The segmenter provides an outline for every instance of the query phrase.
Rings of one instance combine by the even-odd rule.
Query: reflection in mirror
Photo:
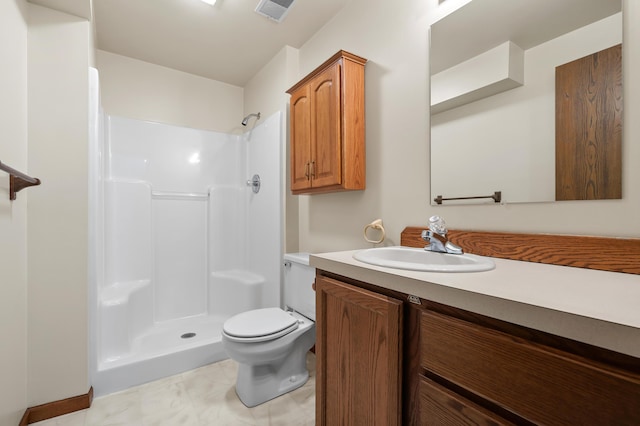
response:
[[[431,198],[453,198],[489,196],[500,190],[503,203],[543,202],[556,200],[556,125],[556,67],[622,43],[622,16],[620,0],[473,0],[432,25],[430,30],[431,106]],[[495,203],[493,198],[445,201],[445,204],[466,203]]]

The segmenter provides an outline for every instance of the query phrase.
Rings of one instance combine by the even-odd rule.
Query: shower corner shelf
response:
[[[16,193],[27,187],[36,186],[41,184],[41,181],[39,179],[31,177],[8,166],[0,161],[0,170],[7,172],[10,176],[10,180],[9,197],[12,201],[16,199]]]

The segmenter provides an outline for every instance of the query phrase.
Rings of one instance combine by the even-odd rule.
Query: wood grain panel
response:
[[[290,145],[290,158],[291,190],[294,191],[306,188],[310,186],[311,128],[310,113],[311,104],[309,90],[309,86],[304,86],[291,93],[290,106],[290,129],[291,139],[298,142]]]
[[[476,313],[429,301],[422,300],[422,307],[431,311],[472,323],[506,334],[544,346],[549,347],[600,363],[606,364],[635,374],[640,377],[640,359],[635,357],[563,337],[489,317]]]
[[[420,366],[420,346],[419,342],[421,313],[427,306],[423,299],[422,304],[410,303],[403,303],[402,358],[402,425],[412,426],[420,424],[419,375],[422,370]],[[356,286],[375,293],[387,296],[400,301],[408,300],[407,294],[388,289],[319,269],[316,274]]]
[[[622,53],[621,44],[568,63],[556,68],[556,200],[573,200],[618,199],[622,198],[622,94]]]
[[[414,425],[419,425],[421,417],[420,410],[420,402],[419,398],[420,392],[420,373],[422,369],[420,365],[420,322],[422,310],[422,306],[411,303],[403,303],[403,314],[404,320],[403,329],[403,361],[402,366],[403,370],[402,381],[402,424],[407,426]],[[400,300],[406,300],[408,296],[401,294],[395,296]]]
[[[607,425],[640,425],[640,376],[593,362],[589,360],[453,318],[427,311],[422,316],[421,334],[422,366],[429,371],[535,424],[576,425],[580,424]]]
[[[421,425],[426,426],[488,426],[513,425],[513,423],[501,418],[496,414],[477,405],[461,396],[425,377],[421,377],[420,386]]]
[[[450,240],[461,247],[465,252],[492,257],[549,264],[636,274],[640,274],[640,239],[631,239],[579,236],[570,236],[546,234],[526,234],[476,231],[449,230],[448,236]],[[401,234],[401,245],[412,247],[423,247],[427,244],[421,237],[421,232],[428,227],[406,227]]]
[[[67,414],[89,408],[91,405],[93,398],[93,388],[91,387],[87,394],[77,396],[32,407],[27,408],[18,426],[25,426],[29,424],[38,422]]]
[[[341,110],[340,104],[341,94],[341,60],[321,73],[310,82],[311,98],[311,187],[322,187],[341,184],[342,180],[341,149],[341,128],[340,124]]]
[[[401,363],[402,303],[397,300],[343,283],[326,277],[318,276],[316,280],[317,314],[316,354],[317,366],[316,425],[371,425],[392,426],[401,424]]]
[[[469,322],[509,335],[513,339],[524,340],[582,358],[588,359],[597,364],[607,364],[613,368],[626,371],[640,377],[640,362],[637,358],[525,327],[422,299],[419,304],[404,302],[403,307],[403,323],[402,402],[402,425],[421,425],[420,406],[420,376],[426,372],[420,365],[420,324],[423,310],[427,309],[465,322]],[[464,398],[496,414],[506,421],[521,425],[532,424],[494,403],[490,403],[482,398],[447,381],[439,380],[439,384],[447,387]],[[361,287],[372,292],[383,294],[398,300],[408,300],[405,294],[325,271],[317,270],[318,275]],[[437,378],[429,375],[431,379]],[[319,388],[317,395],[321,394]]]
[[[366,186],[366,158],[365,135],[365,72],[361,58],[355,59],[348,56],[343,59],[344,72],[342,86],[343,90],[342,109],[343,113],[342,122],[342,169],[344,176],[345,188],[351,190],[363,190]]]

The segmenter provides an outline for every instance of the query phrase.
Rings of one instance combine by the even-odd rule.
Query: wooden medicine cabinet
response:
[[[367,60],[363,58],[341,50],[287,91],[290,95],[290,132],[291,190],[293,194],[311,194],[365,189],[365,118],[364,95],[364,67]]]

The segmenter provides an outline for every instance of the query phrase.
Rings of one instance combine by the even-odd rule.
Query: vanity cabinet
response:
[[[291,189],[293,194],[308,194],[365,189],[365,122],[364,99],[364,73],[365,59],[344,51],[340,51],[287,91],[290,95],[290,149]]]
[[[317,412],[318,424],[375,424],[360,419],[402,419],[403,425],[510,425],[514,424],[585,425],[640,425],[640,359],[565,338],[408,295],[319,269],[317,276]],[[392,372],[394,354],[401,354],[396,377]],[[380,424],[397,424],[386,420]],[[398,402],[391,397],[397,393]]]
[[[426,309],[421,315],[421,366],[424,370],[423,377],[446,384],[443,389],[449,389],[451,398],[458,397],[482,402],[484,406],[494,408],[487,414],[496,416],[492,419],[501,424],[509,424],[506,420],[498,421],[500,414],[511,416],[517,423],[576,425],[580,424],[607,425],[640,424],[640,377],[603,363],[490,328]],[[442,404],[442,398],[433,397],[445,393],[435,385],[428,383],[421,391],[421,409],[427,425],[430,414],[439,406],[445,414],[454,418],[467,416],[463,404]],[[559,343],[564,344],[563,339],[558,338]]]
[[[316,425],[369,425],[392,426],[401,424],[401,415],[402,307],[401,301],[327,277],[316,276],[316,354],[317,366],[316,387]]]

